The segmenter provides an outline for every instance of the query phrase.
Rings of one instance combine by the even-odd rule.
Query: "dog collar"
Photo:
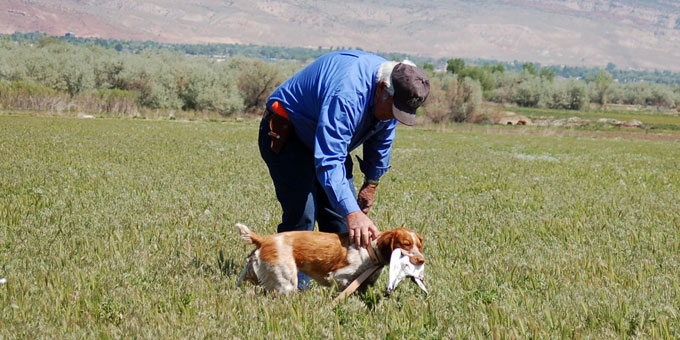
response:
[[[382,257],[380,253],[375,247],[372,242],[372,244],[368,247],[366,247],[368,253],[372,261],[377,265],[385,265],[386,263],[384,259]]]

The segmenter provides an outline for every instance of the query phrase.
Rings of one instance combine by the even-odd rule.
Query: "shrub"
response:
[[[0,85],[0,106],[7,108],[25,109],[48,110],[62,110],[67,108],[70,101],[68,95],[54,90],[48,87],[39,84],[23,82],[12,82],[9,84],[4,84]]]
[[[482,96],[482,90],[479,82],[470,78],[466,78],[461,81],[455,76],[446,75],[431,78],[431,89],[428,98],[423,107],[424,115],[434,123],[474,121],[477,117],[481,106]]]
[[[465,68],[458,73],[458,79],[464,81],[465,78],[471,78],[479,83],[484,94],[488,97],[490,92],[494,89],[495,82],[491,70],[491,68],[487,66],[486,68],[482,67],[469,67]]]
[[[555,81],[554,83],[547,85],[545,93],[544,101],[544,105],[549,108],[554,109],[569,109],[571,105],[571,100],[567,82],[563,81]]]
[[[513,95],[513,101],[521,106],[530,107],[537,107],[541,99],[541,81],[536,77],[529,79],[522,82],[518,85],[516,90]]]
[[[140,110],[138,103],[137,93],[129,91],[117,89],[100,89],[95,91],[85,92],[80,94],[74,98],[73,107],[83,111],[92,112],[117,113],[132,116],[137,115]]]
[[[494,72],[492,75],[495,82],[494,89],[489,92],[488,100],[499,103],[511,103],[513,100],[514,93],[518,84],[520,83],[520,75],[515,72]]]
[[[651,84],[651,96],[646,100],[646,104],[658,107],[662,107],[671,108],[675,106],[675,95],[670,87],[664,85],[656,84]]]
[[[260,60],[248,61],[241,64],[241,67],[237,82],[240,95],[243,99],[245,110],[251,112],[257,111],[263,109],[266,100],[273,90],[284,81],[283,76],[278,67]]]
[[[567,92],[569,100],[569,109],[576,110],[582,110],[587,106],[589,102],[588,93],[586,85],[583,81],[569,80],[567,84]]]
[[[624,96],[624,104],[641,105],[646,105],[647,101],[647,98],[651,97],[651,92],[650,87],[643,83],[630,83],[625,85]]]

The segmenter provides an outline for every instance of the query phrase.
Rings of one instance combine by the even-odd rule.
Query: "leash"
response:
[[[374,273],[382,266],[379,265],[374,265],[365,271],[347,287],[331,302],[331,307],[335,307],[336,304],[341,300],[356,291],[364,281]]]
[[[359,288],[363,282],[385,264],[384,260],[377,250],[372,246],[366,248],[369,255],[374,264],[374,265],[369,268],[365,271],[349,285],[333,300],[331,304],[331,308],[335,307],[336,304],[341,300],[355,292]]]

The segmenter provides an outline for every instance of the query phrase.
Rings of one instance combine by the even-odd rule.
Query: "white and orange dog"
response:
[[[242,224],[236,224],[244,241],[249,244],[255,244],[256,248],[247,258],[242,272],[237,282],[238,287],[245,280],[264,287],[269,290],[285,294],[297,290],[297,272],[301,271],[324,286],[337,285],[340,289],[344,289],[365,271],[379,264],[379,269],[366,280],[365,284],[373,285],[381,273],[384,265],[389,264],[391,252],[397,248],[401,248],[403,253],[408,256],[414,265],[422,265],[425,261],[423,254],[423,238],[416,232],[407,228],[398,228],[381,233],[368,248],[358,248],[350,241],[347,233],[341,234],[307,231],[294,231],[264,236],[258,235]]]

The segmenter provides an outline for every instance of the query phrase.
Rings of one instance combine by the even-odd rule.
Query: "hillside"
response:
[[[536,61],[545,64],[603,66],[611,62],[622,68],[680,70],[680,4],[675,1],[585,0],[551,0],[545,1],[511,0],[466,1],[462,0],[363,1],[359,0],[334,1],[258,0],[197,0],[190,5],[178,0],[5,0],[0,5],[0,33],[40,31],[56,35],[72,33],[78,36],[197,43],[248,43],[284,46],[360,47],[372,51],[400,52],[437,58],[444,57],[483,58],[502,60]]]

